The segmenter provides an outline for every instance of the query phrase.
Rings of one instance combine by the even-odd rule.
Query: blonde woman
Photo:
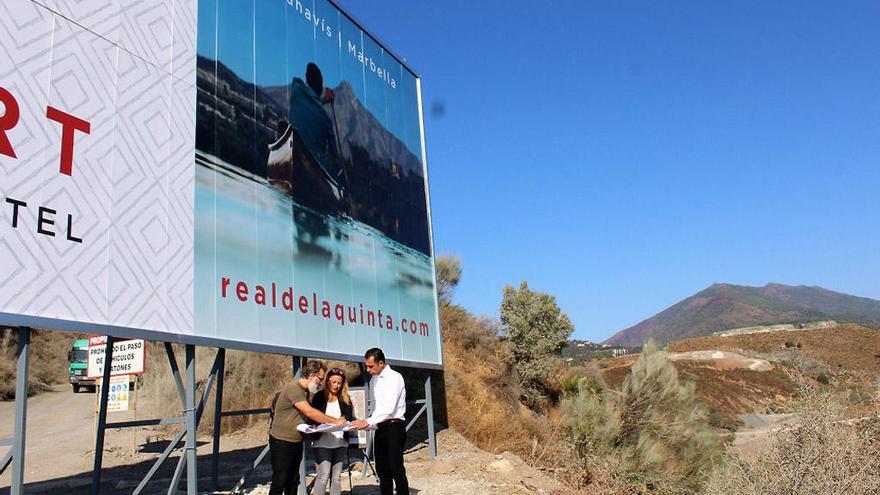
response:
[[[345,433],[341,432],[324,433],[312,444],[316,462],[316,477],[314,494],[324,495],[329,480],[330,495],[341,495],[341,475],[348,445]],[[355,421],[352,402],[348,392],[348,387],[345,372],[339,368],[334,368],[327,373],[324,393],[319,393],[313,398],[311,403],[312,407],[333,418],[343,418],[349,421]]]

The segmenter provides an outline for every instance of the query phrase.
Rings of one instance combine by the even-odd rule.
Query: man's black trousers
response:
[[[405,422],[379,423],[374,439],[374,446],[376,469],[380,482],[380,495],[394,495],[392,480],[397,489],[397,495],[409,495],[409,488],[404,465],[403,453],[406,440]]]
[[[298,492],[300,465],[302,461],[303,453],[303,442],[291,442],[275,438],[270,435],[269,439],[272,470],[272,479],[269,491],[269,495],[296,495]]]

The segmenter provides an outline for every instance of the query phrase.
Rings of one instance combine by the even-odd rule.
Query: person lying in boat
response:
[[[298,131],[307,149],[318,162],[332,177],[338,181],[341,170],[333,121],[324,109],[324,104],[332,101],[333,93],[329,88],[325,89],[323,85],[323,76],[318,66],[313,63],[309,63],[306,68],[305,81],[298,77],[293,79],[291,86],[290,100],[288,116],[290,122]]]

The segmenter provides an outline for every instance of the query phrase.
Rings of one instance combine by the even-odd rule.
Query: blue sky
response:
[[[460,255],[465,275],[454,300],[477,313],[497,315],[503,286],[527,280],[533,288],[553,293],[576,325],[575,337],[601,340],[716,282],[759,285],[769,282],[816,285],[880,300],[880,51],[880,2],[858,2],[582,2],[462,1],[343,0],[342,5],[422,74],[436,251]],[[441,103],[443,115],[431,111]]]

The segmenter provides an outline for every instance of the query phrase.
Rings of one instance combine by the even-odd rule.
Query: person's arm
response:
[[[317,409],[311,406],[308,401],[304,400],[293,404],[293,406],[309,419],[317,423],[342,424],[347,420],[343,417],[341,418],[334,418],[325,414]]]

